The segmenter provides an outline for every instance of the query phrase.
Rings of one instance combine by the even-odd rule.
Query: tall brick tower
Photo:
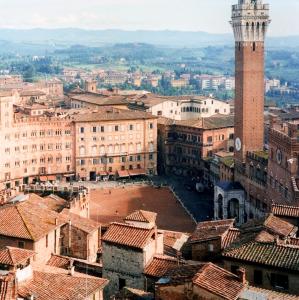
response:
[[[238,4],[232,6],[232,19],[231,23],[233,28],[235,39],[235,59],[236,63],[235,67],[236,85],[235,108],[235,150],[236,172],[245,160],[246,151],[254,151],[263,150],[264,140],[264,41],[268,26],[270,22],[269,17],[269,4],[263,4],[263,0],[238,0]]]

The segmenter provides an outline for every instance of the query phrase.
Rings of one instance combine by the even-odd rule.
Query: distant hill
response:
[[[229,34],[211,34],[203,32],[159,31],[145,31],[141,30],[137,31],[109,30],[89,30],[68,28],[66,29],[40,29],[35,29],[24,30],[12,29],[0,29],[0,40],[4,40],[12,42],[25,42],[69,44],[81,44],[91,46],[99,46],[104,44],[125,43],[145,43],[159,45],[173,46],[178,47],[183,46],[192,47],[196,46],[219,45],[225,44],[232,41],[232,36]]]
[[[17,44],[27,44],[29,49],[33,45],[38,48],[44,48],[46,44],[48,49],[69,46],[75,44],[79,44],[87,46],[101,46],[109,44],[122,43],[144,43],[162,46],[173,47],[198,47],[232,45],[233,41],[233,34],[212,34],[204,32],[172,31],[165,30],[163,31],[149,31],[141,30],[135,31],[113,30],[88,30],[72,28],[60,29],[40,29],[35,29],[22,30],[14,29],[0,29],[0,38],[1,44],[6,42],[8,48],[13,47]],[[288,37],[274,37],[268,38],[268,47],[299,47],[299,36],[290,36]]]

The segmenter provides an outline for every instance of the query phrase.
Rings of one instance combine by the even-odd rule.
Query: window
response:
[[[101,126],[101,132],[105,132],[105,130],[104,126]]]
[[[80,133],[84,133],[84,127],[81,127],[80,129]]]
[[[126,285],[126,280],[121,278],[119,278],[119,290],[122,290]]]
[[[92,130],[95,134],[97,131],[97,127],[93,127],[93,130]]]
[[[153,160],[153,154],[149,154],[149,160]]]
[[[258,285],[262,285],[263,283],[263,272],[260,270],[254,270],[254,284]]]
[[[48,248],[48,235],[46,235],[46,248]]]
[[[19,241],[18,244],[18,248],[24,249],[25,247],[25,242],[23,241]]]
[[[133,125],[129,125],[129,129],[130,131],[134,130],[134,126]]]
[[[153,123],[150,123],[149,125],[149,129],[153,129],[154,127]]]
[[[231,267],[231,271],[233,274],[237,274],[237,272],[239,268],[239,266],[233,265]]]
[[[115,126],[115,131],[118,132],[119,130],[119,126]]]
[[[207,139],[208,144],[209,143],[212,143],[213,141],[213,137],[211,136],[210,135]]]
[[[273,288],[276,288],[280,290],[288,290],[289,288],[289,280],[287,275],[286,275],[271,273],[271,284]]]

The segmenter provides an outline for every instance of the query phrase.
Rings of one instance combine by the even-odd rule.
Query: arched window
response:
[[[105,153],[105,146],[103,145],[101,146],[100,147],[100,155],[104,155]]]
[[[149,144],[149,152],[154,152],[154,144],[155,143],[151,142]]]
[[[131,143],[129,146],[129,153],[133,153],[134,151],[134,145]]]
[[[79,148],[79,152],[80,156],[86,155],[85,154],[85,148],[86,147],[82,146]]]
[[[108,153],[111,154],[113,154],[113,145],[109,145],[108,149]]]
[[[114,149],[114,153],[117,154],[120,152],[120,148],[118,144],[116,144]]]
[[[92,147],[92,155],[96,155],[97,153],[97,146],[95,145],[93,146]]]

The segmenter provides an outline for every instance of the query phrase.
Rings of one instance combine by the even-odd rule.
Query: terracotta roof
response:
[[[84,92],[86,93],[82,93],[70,95],[71,100],[75,100],[89,103],[94,104],[101,106],[118,105],[128,105],[128,101],[127,101],[125,96],[105,96],[100,94],[92,93]]]
[[[71,221],[72,226],[76,227],[81,230],[89,234],[90,233],[94,232],[95,230],[99,230],[101,226],[101,224],[93,220],[86,218],[80,216],[76,214],[70,212],[69,209],[64,209],[61,214],[61,215],[65,220],[65,222]]]
[[[87,112],[72,115],[72,120],[75,122],[89,122],[112,121],[119,120],[117,121],[124,120],[130,120],[143,119],[141,120],[150,119],[154,119],[158,118],[149,113],[141,111],[134,111],[130,110],[118,109],[110,107],[106,107],[108,108],[100,108],[94,111],[95,112],[91,112],[85,111]]]
[[[290,235],[294,235],[297,231],[297,227],[288,222],[285,221],[280,218],[273,215],[273,214],[269,214],[264,217],[265,218],[251,220],[241,226],[241,230],[244,231],[252,230],[256,231],[258,227],[261,230],[265,230],[269,233],[271,234],[278,235],[281,237],[286,237]]]
[[[227,232],[225,236],[222,241],[222,249],[224,249],[230,246],[240,235],[240,230],[236,228],[230,228]]]
[[[209,240],[216,239],[222,237],[229,229],[233,227],[234,221],[234,219],[228,219],[230,220],[209,221],[198,223],[196,230],[195,230],[190,239],[191,243],[195,242],[199,242]]]
[[[291,245],[298,246],[299,246],[299,238],[290,238],[287,242]]]
[[[297,230],[296,226],[293,225],[277,217],[272,214],[270,214],[266,219],[264,223],[265,227],[269,230],[280,235],[281,236],[287,236],[291,234],[294,234]]]
[[[247,299],[251,299],[253,300],[258,298],[253,296],[257,294],[258,296],[262,297],[258,299],[277,300],[299,300],[299,296],[295,295],[292,295],[288,293],[279,292],[271,290],[264,289],[251,286],[250,286],[242,293],[241,298]],[[250,296],[251,295],[254,297],[249,298]]]
[[[9,247],[5,247],[1,249],[0,250],[0,264],[5,265],[14,266],[22,263],[27,261],[31,256],[32,258],[35,254],[35,252],[33,251],[17,248]]]
[[[68,270],[68,269],[71,264],[72,259],[68,257],[57,255],[53,255],[52,253],[52,255],[48,262],[47,261],[47,265],[54,267],[60,268]]]
[[[0,207],[0,220],[3,222],[0,222],[0,235],[13,237],[36,241],[43,237],[51,231],[65,223],[59,214],[55,212],[50,210],[41,202],[40,205],[35,205],[30,201],[27,200],[22,202],[18,202],[14,204],[10,204]],[[32,198],[42,199],[38,196],[33,194],[29,196]]]
[[[44,197],[38,197],[40,198],[32,197],[30,195],[29,201],[33,203],[35,203],[35,205],[41,205],[44,207],[49,209],[60,213],[64,208],[68,206],[68,201],[56,195],[52,194],[51,195]]]
[[[157,213],[142,210],[138,210],[128,215],[125,219],[125,221],[131,221],[147,223],[156,223]]]
[[[167,231],[163,231],[164,252],[164,254],[170,256],[177,257],[177,256],[187,242],[190,236],[190,234],[182,233],[183,232]]]
[[[180,126],[194,127],[195,128],[204,129],[208,130],[221,128],[234,127],[234,116],[230,115],[216,115],[208,118],[204,118],[197,120],[183,120],[175,121],[173,124]]]
[[[22,97],[27,96],[43,96],[47,94],[40,90],[24,90],[20,92],[20,96]]]
[[[201,263],[197,265],[186,265],[173,268],[168,271],[163,278],[165,280],[158,282],[158,284],[171,286],[176,285],[182,285],[185,283],[192,283],[197,286],[208,291],[216,296],[223,299],[232,300],[238,299],[239,296],[245,287],[245,285],[240,282],[238,276],[235,275],[211,263]]]
[[[275,204],[273,204],[272,207],[272,213],[277,216],[292,217],[294,217],[299,218],[299,207],[294,206],[290,206]]]
[[[101,278],[93,277],[84,275],[84,276],[77,273],[72,276],[65,273],[44,272],[40,271],[33,271],[33,279],[18,288],[18,292],[19,296],[25,298],[33,294],[38,295],[38,299],[46,300],[50,300],[54,299],[59,300],[70,300],[74,299],[79,300],[83,300],[89,297],[98,291],[98,290],[103,289],[108,282],[108,280]]]
[[[246,244],[230,248],[231,249],[224,250],[223,254],[224,258],[236,259],[240,261],[249,262],[272,267],[281,268],[292,270],[299,271],[299,247],[287,245],[283,245],[275,243],[271,243],[257,242],[253,241]]]
[[[164,276],[167,271],[174,267],[178,266],[178,260],[172,257],[166,256],[155,256],[152,260],[146,267],[144,271],[144,274],[148,276],[160,278]]]
[[[208,263],[197,273],[193,279],[193,283],[201,288],[206,290],[215,295],[219,296],[223,299],[232,300],[238,299],[245,286],[244,284],[240,282],[239,277],[211,263]]]
[[[102,241],[105,242],[117,244],[139,249],[143,249],[147,244],[151,238],[152,234],[154,233],[154,229],[148,229],[136,227],[132,225],[120,223],[112,223],[109,227],[107,231],[103,236]]]

